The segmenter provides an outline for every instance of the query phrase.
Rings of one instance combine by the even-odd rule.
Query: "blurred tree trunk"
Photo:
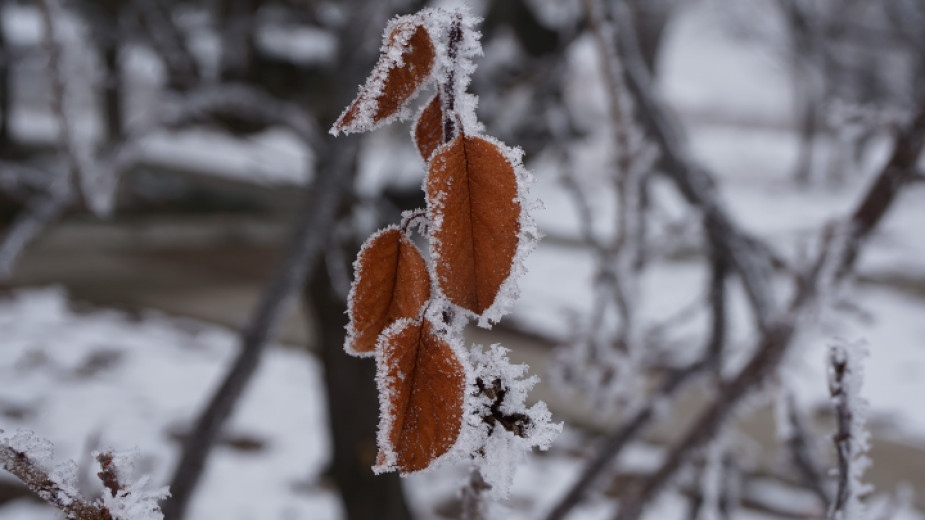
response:
[[[261,4],[261,0],[220,0],[219,6],[218,19],[221,25],[221,81],[242,81],[255,80],[251,69],[256,55],[256,14]]]
[[[331,460],[327,472],[338,488],[348,520],[409,520],[411,515],[406,503],[398,474],[392,473],[377,476],[371,470],[377,454],[376,440],[379,412],[374,359],[349,357],[343,350],[346,322],[344,295],[332,286],[327,263],[321,261],[305,288],[305,297],[310,304],[318,348],[324,369],[327,405],[329,417],[328,424],[332,445]],[[359,247],[349,247],[349,259],[354,258]]]

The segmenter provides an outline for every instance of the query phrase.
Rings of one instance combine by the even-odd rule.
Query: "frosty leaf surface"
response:
[[[518,199],[517,177],[513,166],[496,142],[482,137],[460,135],[437,151],[431,160],[425,186],[429,216],[433,224],[432,239],[438,285],[452,303],[480,315],[492,306],[504,282],[510,276],[519,241],[521,205]]]
[[[413,136],[416,145],[423,159],[427,161],[436,149],[442,144],[444,139],[443,118],[441,103],[442,103],[439,94],[435,94],[425,106],[419,115],[414,127]]]
[[[425,261],[420,251],[410,239],[396,227],[392,226],[382,230],[371,236],[363,246],[354,265],[355,277],[348,302],[349,321],[345,349],[348,353],[361,356],[374,354],[379,334],[396,320],[402,318],[417,318],[430,295],[430,279]]]
[[[371,75],[354,100],[335,123],[332,130],[335,135],[339,132],[350,133],[368,131],[391,121],[424,84],[431,74],[435,60],[436,50],[427,30],[413,19],[401,19],[386,29],[386,37],[382,49],[380,58]]]
[[[387,330],[380,344],[377,358],[380,396],[379,454],[375,471],[380,472],[395,470],[406,473],[422,470],[430,466],[433,461],[450,450],[456,442],[462,425],[466,375],[465,365],[447,339],[437,332],[429,319],[417,320],[401,320]]]

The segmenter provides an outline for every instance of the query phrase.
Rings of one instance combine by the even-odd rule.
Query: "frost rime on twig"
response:
[[[835,409],[837,421],[837,431],[834,438],[838,462],[838,487],[835,499],[829,509],[827,516],[828,520],[860,520],[864,514],[864,507],[859,498],[871,490],[871,486],[861,482],[861,477],[870,463],[866,453],[869,447],[869,433],[866,429],[866,421],[867,401],[860,396],[863,374],[861,359],[868,354],[862,343],[851,343],[839,340],[830,347],[828,363],[829,389]]]
[[[49,469],[54,449],[52,444],[28,431],[20,431],[11,437],[0,437],[0,466],[18,479],[40,498],[63,512],[68,520],[159,520],[163,518],[157,503],[168,495],[167,488],[145,490],[149,477],[144,476],[129,484],[125,484],[127,470],[131,469],[135,454],[105,452],[97,454],[97,459],[101,465],[101,471],[97,474],[106,489],[100,499],[88,500],[77,491],[77,465],[70,461]]]

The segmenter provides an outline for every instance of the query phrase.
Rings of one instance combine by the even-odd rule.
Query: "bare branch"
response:
[[[74,193],[81,193],[87,206],[98,215],[108,213],[109,208],[92,205],[93,197],[87,192],[92,188],[87,181],[84,165],[72,126],[71,109],[66,82],[66,75],[63,56],[64,52],[60,39],[58,20],[62,8],[57,0],[39,0],[38,4],[45,30],[43,44],[49,59],[49,72],[52,94],[52,110],[58,119],[59,141],[66,163],[65,177],[69,182]]]
[[[137,11],[140,23],[144,28],[155,51],[161,58],[165,64],[172,87],[177,88],[186,88],[198,81],[199,75],[198,65],[193,55],[188,48],[182,34],[179,29],[170,19],[170,6],[165,4],[162,0],[132,0],[131,2]]]
[[[806,311],[818,305],[823,292],[848,274],[854,266],[860,248],[872,230],[876,228],[902,188],[907,185],[925,142],[925,106],[923,106],[913,121],[897,138],[890,158],[847,221],[839,227],[830,227],[827,239],[828,247],[824,247],[790,303],[788,312],[776,320],[760,342],[749,361],[723,388],[712,404],[694,422],[688,431],[668,453],[661,467],[641,484],[634,494],[622,503],[616,519],[621,520],[636,520],[647,503],[670,482],[692,453],[714,437],[743,398],[759,388],[778,366],[791,345],[794,335],[802,326]]]
[[[50,475],[48,471],[33,459],[30,455],[11,446],[4,440],[0,440],[0,466],[22,482],[32,492],[44,501],[65,513],[68,520],[112,520],[110,513],[104,506],[88,501],[79,495],[75,491],[66,489]]]
[[[640,121],[657,145],[660,155],[655,166],[671,179],[687,202],[698,209],[701,213],[709,242],[726,257],[728,264],[741,279],[752,307],[756,322],[760,330],[766,330],[776,310],[768,284],[769,260],[764,253],[765,248],[758,246],[761,241],[742,230],[732,219],[721,202],[713,176],[701,166],[694,163],[690,158],[679,131],[656,99],[651,86],[651,80],[639,53],[638,42],[633,26],[629,21],[624,2],[619,1],[615,3],[616,20],[621,37],[619,42],[626,78],[626,85],[633,98]]]
[[[634,297],[636,293],[634,270],[640,258],[643,214],[644,209],[640,196],[644,172],[650,167],[654,159],[644,140],[633,132],[636,126],[632,100],[627,96],[623,71],[616,54],[617,46],[613,28],[606,18],[601,0],[584,0],[584,6],[593,37],[596,43],[608,98],[617,171],[613,177],[617,198],[616,233],[612,246],[606,251],[602,260],[614,264],[608,271],[614,300],[621,322],[621,329],[618,343],[631,348],[634,342],[635,316]]]
[[[240,351],[221,384],[217,387],[208,404],[202,411],[184,444],[182,454],[171,481],[171,498],[162,506],[166,520],[183,519],[184,512],[202,473],[208,456],[220,431],[257,368],[266,343],[272,338],[280,320],[323,252],[324,247],[333,228],[336,211],[348,187],[349,175],[342,174],[349,169],[354,153],[355,141],[344,141],[352,144],[330,145],[323,149],[327,157],[320,161],[318,172],[319,177],[306,210],[297,218],[295,236],[281,265],[267,285],[249,322],[240,335]]]
[[[813,455],[811,448],[811,438],[806,424],[798,409],[793,395],[789,392],[786,396],[786,419],[789,424],[789,434],[785,441],[793,464],[796,469],[803,484],[816,495],[824,509],[828,508],[830,497],[824,486],[823,473]]]
[[[622,428],[606,439],[594,457],[588,462],[578,480],[571,486],[566,494],[555,506],[546,517],[546,520],[561,520],[584,499],[585,495],[597,480],[619,455],[629,442],[637,436],[655,417],[658,403],[671,397],[686,384],[691,377],[704,370],[707,365],[701,361],[679,370],[666,374],[658,393],[628,419]]]
[[[835,344],[829,350],[829,389],[835,405],[837,431],[834,437],[838,463],[837,474],[837,490],[834,501],[830,505],[827,514],[828,520],[840,520],[859,516],[861,505],[858,497],[867,490],[859,480],[868,463],[863,454],[867,448],[869,434],[864,428],[864,420],[861,409],[864,405],[858,394],[860,387],[860,361],[847,345]]]
[[[30,243],[52,222],[56,220],[67,208],[73,204],[75,196],[70,187],[63,179],[59,181],[60,188],[51,188],[47,194],[37,197],[27,208],[23,209],[11,225],[0,242],[0,280],[7,279],[11,274],[14,263],[26,247]]]

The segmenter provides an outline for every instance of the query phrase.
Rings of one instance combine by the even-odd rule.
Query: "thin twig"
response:
[[[75,196],[68,184],[64,184],[59,188],[51,188],[47,194],[37,197],[35,201],[21,211],[2,238],[0,242],[0,280],[8,279],[16,260],[30,243],[51,223],[58,219],[65,210],[73,204]]]
[[[585,495],[597,480],[618,456],[630,441],[635,438],[640,431],[647,426],[656,415],[656,410],[660,402],[671,397],[687,383],[690,378],[704,370],[708,366],[701,361],[679,370],[673,371],[665,375],[658,393],[628,419],[622,428],[606,439],[594,457],[590,459],[577,481],[571,486],[566,494],[554,507],[546,517],[546,520],[561,520],[584,499]]]
[[[659,155],[655,167],[672,180],[685,200],[701,212],[708,239],[726,258],[729,265],[741,279],[752,308],[756,323],[760,330],[766,330],[776,310],[768,280],[769,260],[764,253],[765,248],[757,246],[761,241],[745,232],[730,216],[721,202],[713,175],[691,159],[679,131],[654,96],[651,79],[638,49],[638,40],[623,1],[617,1],[615,15],[621,37],[619,42],[626,79],[626,86],[634,101],[638,118],[658,147]]]
[[[709,295],[711,313],[710,334],[706,349],[706,355],[711,365],[714,380],[717,386],[722,385],[722,371],[724,359],[724,353],[726,342],[728,314],[726,281],[728,274],[728,266],[725,256],[720,252],[713,249],[712,256]]]
[[[859,409],[858,395],[860,374],[857,373],[859,360],[852,359],[853,353],[843,345],[832,345],[829,354],[829,390],[834,403],[837,429],[833,438],[837,456],[837,489],[835,497],[827,511],[827,520],[839,520],[857,517],[861,506],[858,498],[865,490],[859,479],[865,467],[863,455],[867,445],[867,432],[863,427],[864,421]]]
[[[635,293],[633,268],[639,258],[640,244],[634,240],[641,237],[638,228],[642,219],[640,202],[636,196],[639,190],[642,172],[648,159],[644,146],[633,142],[630,133],[635,124],[632,104],[626,94],[623,71],[616,55],[617,45],[612,25],[607,22],[601,0],[584,0],[584,6],[588,22],[597,47],[608,100],[617,170],[614,176],[614,185],[617,197],[616,234],[612,245],[601,260],[612,263],[612,267],[606,270],[610,275],[606,280],[613,286],[611,291],[621,322],[620,336],[617,343],[628,348],[635,343],[635,306],[633,301]]]
[[[789,436],[786,440],[786,445],[789,451],[792,462],[797,471],[804,486],[808,488],[817,496],[823,509],[827,509],[831,500],[824,486],[823,474],[811,451],[810,436],[804,420],[797,408],[797,404],[791,392],[786,395],[787,417],[789,424]]]
[[[64,512],[69,520],[112,520],[109,510],[101,505],[90,501],[63,488],[53,479],[47,470],[39,465],[26,453],[17,450],[4,443],[0,443],[0,466],[22,482],[32,492],[41,499],[56,508]]]
[[[62,9],[57,0],[39,0],[37,4],[42,17],[44,28],[44,37],[43,42],[49,61],[49,77],[51,85],[51,108],[58,120],[59,144],[65,157],[66,165],[64,176],[70,184],[74,193],[81,193],[87,207],[98,213],[104,213],[103,208],[93,207],[89,193],[90,186],[86,179],[86,174],[72,125],[64,64],[64,51],[61,43],[57,17]]]

